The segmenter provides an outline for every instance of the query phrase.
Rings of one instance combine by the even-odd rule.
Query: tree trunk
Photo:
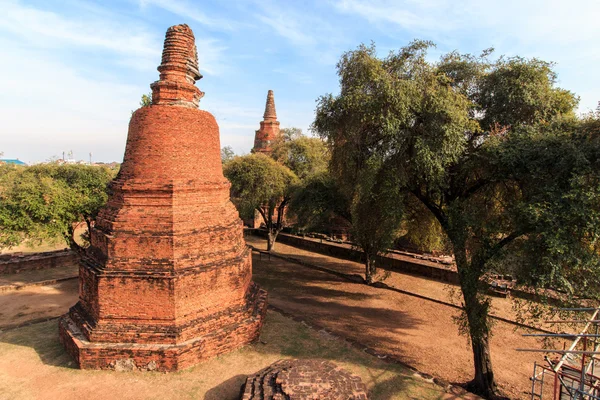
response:
[[[489,346],[489,327],[488,322],[489,304],[479,298],[477,294],[479,281],[482,269],[469,263],[467,259],[465,247],[454,245],[454,251],[464,302],[464,310],[466,314],[469,335],[472,348],[475,373],[474,379],[467,385],[469,390],[486,398],[491,399],[497,397],[497,387],[495,382]]]
[[[375,273],[376,269],[375,261],[375,257],[370,256],[368,253],[365,253],[365,280],[368,285],[369,285],[373,283],[373,277]]]
[[[489,347],[488,336],[477,338],[471,338],[472,342],[473,355],[474,359],[475,375],[474,379],[470,382],[468,386],[472,387],[472,391],[476,392],[487,398],[495,398],[497,395],[497,389],[494,377]]]
[[[274,249],[274,247],[277,235],[277,232],[271,232],[269,229],[267,240],[267,251],[270,252]]]
[[[75,240],[75,228],[74,224],[70,224],[68,229],[67,238],[69,245],[70,249],[74,251],[81,256],[85,253],[85,249],[78,244]]]

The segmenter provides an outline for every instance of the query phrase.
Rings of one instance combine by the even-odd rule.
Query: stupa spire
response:
[[[277,116],[275,106],[273,89],[268,91],[268,92],[263,119],[260,123],[260,129],[255,132],[255,137],[254,146],[251,152],[270,153],[272,150],[271,146],[275,140],[279,138],[280,134],[280,124],[277,120]]]
[[[268,93],[266,102],[265,111],[263,117],[264,120],[277,120],[277,118],[274,99],[274,95],[273,90],[269,90]]]
[[[166,33],[161,63],[157,69],[160,73],[159,80],[150,85],[153,93],[152,105],[176,105],[194,108],[198,107],[200,99],[205,95],[195,86],[195,82],[202,78],[198,66],[198,58],[194,35],[187,24],[171,26]]]

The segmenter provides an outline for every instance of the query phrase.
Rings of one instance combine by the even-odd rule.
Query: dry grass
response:
[[[238,398],[240,385],[244,382],[247,375],[252,374],[281,358],[321,358],[333,360],[337,364],[361,376],[369,388],[371,400],[451,398],[440,387],[415,375],[410,371],[398,365],[389,364],[356,349],[339,339],[316,331],[274,312],[269,312],[261,338],[261,342],[208,361],[181,372],[168,374],[154,373],[98,371],[85,371],[74,369],[72,361],[67,357],[58,340],[56,320],[50,321],[0,333],[0,399],[114,399],[186,399],[225,400]]]

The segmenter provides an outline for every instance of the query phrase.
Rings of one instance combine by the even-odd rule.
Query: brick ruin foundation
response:
[[[321,360],[280,360],[248,378],[242,389],[241,400],[276,400],[280,399],[301,400],[364,400],[368,399],[366,387],[359,376],[354,375],[330,362]]]
[[[195,40],[188,25],[176,25],[167,30],[160,71],[160,79],[152,84],[152,104],[137,110],[131,117],[124,159],[119,175],[112,183],[110,199],[100,213],[91,234],[93,244],[80,265],[80,300],[59,322],[60,340],[81,369],[131,369],[173,371],[188,367],[202,360],[237,348],[258,339],[266,310],[267,293],[252,282],[251,253],[243,238],[242,223],[229,197],[229,183],[223,176],[220,155],[219,130],[215,119],[210,113],[197,109],[202,93],[194,84],[199,78]]]

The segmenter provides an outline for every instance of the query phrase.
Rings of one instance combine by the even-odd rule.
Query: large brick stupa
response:
[[[101,211],[91,232],[92,245],[80,266],[80,300],[58,323],[61,341],[80,367],[86,369],[129,368],[171,371],[188,367],[204,359],[232,350],[258,338],[266,308],[266,292],[252,282],[251,253],[243,238],[242,223],[229,197],[229,183],[223,176],[220,154],[219,131],[214,116],[197,108],[203,94],[194,84],[200,77],[193,31],[185,24],[168,28],[159,72],[161,78],[152,84],[152,105],[136,110],[131,119],[124,158],[119,175],[113,183],[107,204]]]

